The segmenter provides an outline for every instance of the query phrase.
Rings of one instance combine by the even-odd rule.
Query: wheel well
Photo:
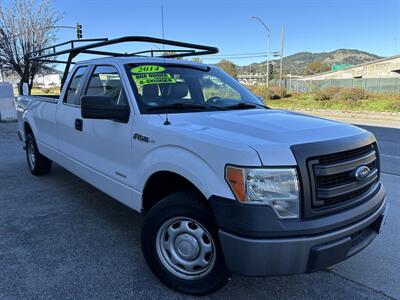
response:
[[[24,128],[25,140],[28,134],[29,133],[33,133],[33,132],[28,122],[25,122],[24,124]]]
[[[185,189],[190,189],[197,193],[202,194],[195,185],[185,178],[175,173],[167,171],[161,171],[152,175],[148,180],[143,191],[142,200],[143,198],[143,213],[145,214],[158,202],[166,196],[174,192]]]

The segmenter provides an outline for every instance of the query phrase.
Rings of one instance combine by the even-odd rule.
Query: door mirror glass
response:
[[[129,119],[129,106],[125,104],[115,104],[114,98],[107,96],[81,96],[81,112],[82,118],[89,119],[105,119],[112,120],[120,122],[127,123]]]

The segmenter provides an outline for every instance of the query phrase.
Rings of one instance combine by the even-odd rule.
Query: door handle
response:
[[[82,131],[83,129],[83,123],[82,119],[75,119],[75,129],[79,131]]]

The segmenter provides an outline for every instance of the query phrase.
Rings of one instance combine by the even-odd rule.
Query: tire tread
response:
[[[52,161],[40,153],[37,146],[36,141],[32,133],[28,133],[27,135],[26,142],[26,156],[29,168],[32,174],[36,176],[44,175],[48,174],[51,170],[52,166]],[[35,164],[34,168],[31,168],[29,161],[28,152],[28,144],[31,140],[32,141],[34,145],[35,153]]]
[[[149,267],[159,280],[171,288],[184,293],[198,296],[212,293],[223,287],[229,280],[231,275],[226,268],[222,252],[218,238],[218,227],[212,212],[205,199],[197,192],[190,190],[182,190],[169,195],[154,205],[146,216],[143,227],[141,239],[142,241],[142,252]],[[182,215],[184,212],[187,217],[195,219],[205,226],[213,237],[215,245],[217,248],[217,255],[216,262],[211,272],[201,279],[195,280],[184,280],[174,276],[161,265],[157,256],[155,248],[155,238],[157,230],[162,223],[170,217]]]

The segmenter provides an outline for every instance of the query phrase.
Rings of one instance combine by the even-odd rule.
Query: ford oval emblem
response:
[[[365,166],[359,166],[359,167],[355,169],[354,175],[356,179],[356,180],[361,181],[367,178],[371,171],[369,167]]]

